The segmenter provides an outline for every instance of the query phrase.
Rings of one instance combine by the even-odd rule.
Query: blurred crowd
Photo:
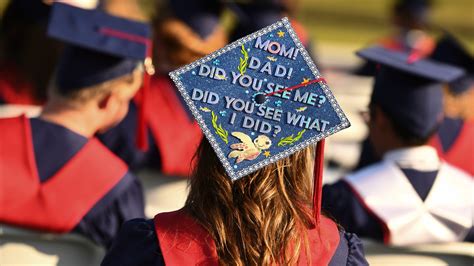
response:
[[[163,175],[192,180],[196,162],[195,154],[204,136],[168,74],[237,40],[287,16],[298,36],[325,76],[325,66],[320,64],[313,47],[315,42],[296,16],[297,1],[275,0],[236,1],[206,0],[141,1],[135,0],[57,1],[9,0],[0,21],[0,223],[20,228],[59,233],[78,233],[111,251],[103,263],[117,266],[123,253],[130,252],[116,243],[135,240],[123,236],[114,241],[123,223],[134,218],[145,218],[144,191],[136,172],[150,168]],[[368,128],[367,138],[360,143],[361,151],[357,166],[335,183],[325,185],[322,190],[322,203],[325,214],[347,231],[391,245],[473,241],[474,111],[474,56],[454,34],[430,25],[431,0],[396,0],[391,3],[391,34],[377,40],[357,53],[363,63],[344,75],[373,77],[369,106],[361,114]],[[142,251],[133,250],[135,256],[142,256]]]

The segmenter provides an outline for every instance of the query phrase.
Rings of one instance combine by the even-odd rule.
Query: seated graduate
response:
[[[431,25],[430,19],[432,11],[433,0],[393,0],[390,12],[389,22],[392,24],[390,29],[391,33],[387,36],[378,39],[375,43],[387,49],[398,51],[410,51],[415,49],[423,56],[429,56],[435,48],[436,42],[429,32]],[[365,76],[372,76],[376,71],[376,65],[370,62],[366,62],[355,70],[353,74]]]
[[[190,182],[190,192],[184,208],[174,212],[157,214],[153,220],[135,219],[125,223],[122,229],[101,265],[194,265],[247,265],[307,265],[344,265],[368,265],[364,258],[362,244],[356,235],[339,230],[334,222],[323,216],[320,224],[315,224],[311,210],[312,190],[312,179],[311,172],[314,162],[314,148],[307,148],[263,168],[234,182],[229,178],[208,141],[204,138],[198,151],[196,170]]]
[[[153,220],[136,219],[126,222],[101,265],[366,265],[361,243],[355,235],[339,230],[337,224],[320,213],[324,138],[349,126],[347,119],[333,97],[287,20],[281,21],[173,72],[170,75],[205,136],[198,149],[194,171],[190,181],[190,191],[184,207],[180,210],[156,215]],[[245,61],[249,58],[263,62],[268,59],[267,66],[271,65],[271,51],[265,51],[264,45],[259,49],[254,47],[265,40],[272,40],[279,45],[284,43],[297,56],[274,55],[281,64],[300,70],[292,78],[285,75],[268,75],[269,69],[264,73],[254,66],[245,69]],[[303,103],[290,97],[281,98],[282,93],[290,94],[289,87],[296,95],[318,91],[330,99],[324,105],[309,104],[303,108],[307,116],[313,114],[332,126],[320,128],[319,119],[312,123],[292,124],[281,118],[278,114],[290,114],[297,109],[301,112]],[[251,92],[231,80],[231,75],[236,75],[239,67],[247,77],[282,83],[274,92]],[[267,108],[278,116],[273,119],[260,120],[259,112]],[[246,126],[242,121],[249,120],[266,125],[264,129]],[[204,72],[212,67],[219,73],[217,77]],[[267,129],[279,126],[281,132],[272,132]],[[202,99],[204,94],[212,95],[209,102]],[[238,103],[234,107],[227,108],[232,99]],[[248,106],[244,113],[236,111],[244,105]]]
[[[443,159],[467,172],[474,177],[474,109],[472,106],[474,99],[474,58],[451,34],[447,34],[438,41],[437,47],[433,53],[432,59],[460,67],[466,71],[465,75],[449,83],[445,90],[445,117],[439,129],[438,133],[431,140],[430,144],[437,149],[438,153]]]
[[[192,167],[191,162],[202,137],[199,127],[179,96],[178,90],[168,76],[168,72],[190,63],[199,58],[211,53],[227,44],[227,35],[224,29],[220,24],[219,17],[222,10],[218,0],[191,0],[182,1],[173,0],[160,7],[159,13],[153,24],[155,38],[154,47],[154,63],[156,67],[156,73],[150,81],[150,89],[147,96],[144,100],[146,123],[148,134],[148,147],[137,147],[135,142],[137,124],[136,107],[142,99],[138,97],[131,103],[129,112],[122,122],[99,137],[104,144],[127,163],[132,170],[150,167],[160,170],[165,175],[184,177],[189,177]]]
[[[0,23],[0,104],[31,105],[40,106],[46,101],[48,83],[61,50],[61,46],[59,41],[47,37],[47,23],[50,10],[50,6],[39,0],[11,0],[5,8]]]
[[[97,132],[101,132],[119,122],[126,114],[129,102],[140,88],[143,78],[143,69],[141,62],[145,57],[146,45],[139,40],[147,40],[150,31],[147,25],[110,16],[98,10],[85,10],[59,3],[54,3],[48,32],[51,37],[64,41],[66,46],[56,70],[51,86],[50,96],[39,118],[28,119],[24,116],[0,120],[0,184],[0,222],[20,227],[48,232],[63,233],[75,232],[83,235],[101,245],[108,246],[124,221],[144,216],[144,203],[141,185],[135,176],[128,172],[126,164],[113,154],[94,137]]]
[[[312,41],[306,29],[295,17],[295,12],[298,5],[298,1],[277,0],[250,0],[246,1],[226,1],[227,7],[236,15],[236,24],[233,29],[230,36],[232,41],[243,37],[259,29],[269,25],[285,17],[289,17],[293,27],[300,40],[313,58],[314,60],[314,52],[312,48]]]
[[[380,65],[373,88],[370,105],[369,138],[377,155],[383,157],[382,161],[371,165],[345,177],[334,184],[323,186],[323,206],[338,222],[348,230],[356,233],[362,237],[367,237],[382,241],[387,244],[400,245],[423,243],[460,241],[472,239],[472,217],[473,205],[472,190],[473,180],[467,173],[443,161],[439,158],[435,149],[427,145],[429,140],[435,133],[442,119],[443,110],[442,101],[442,88],[444,82],[450,82],[460,77],[464,73],[461,69],[427,59],[417,59],[415,54],[392,51],[381,47],[372,47],[358,52],[359,56]]]
[[[190,181],[190,192],[184,208],[180,210],[156,215],[153,220],[135,219],[125,223],[122,229],[101,265],[265,265],[303,265],[307,263],[317,265],[368,265],[364,257],[362,244],[356,235],[342,231],[333,221],[321,215],[317,223],[314,214],[319,212],[319,204],[314,201],[322,191],[314,190],[319,179],[312,177],[315,147],[306,148],[237,180],[231,180],[208,140],[203,139],[197,153],[197,163],[194,174]],[[235,150],[239,155],[244,152]],[[250,139],[246,143],[252,143]]]

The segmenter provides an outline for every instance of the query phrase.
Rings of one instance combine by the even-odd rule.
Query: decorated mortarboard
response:
[[[443,109],[442,98],[443,100],[442,88],[443,84],[453,81],[463,75],[464,71],[457,67],[445,64],[426,58],[419,58],[416,53],[411,53],[391,50],[378,46],[374,46],[369,48],[358,51],[357,55],[374,63],[379,64],[375,79],[371,101],[381,106],[385,112],[388,112],[401,126],[420,137],[427,137],[441,120]]]
[[[467,90],[471,87],[474,82],[474,58],[462,45],[455,37],[449,34],[446,34],[438,41],[435,49],[430,57],[434,60],[444,63],[453,65],[462,68],[466,71],[465,75],[449,83],[450,90],[454,93],[458,94],[463,92]]]
[[[58,64],[55,83],[58,90],[64,92],[82,89],[108,81],[131,73],[135,70],[140,62],[144,63],[146,72],[141,93],[146,94],[150,77],[154,72],[151,62],[151,31],[148,24],[117,17],[108,14],[98,9],[88,10],[61,3],[53,3],[48,29],[48,36],[63,41],[67,44]],[[144,125],[144,108],[140,105],[139,128],[139,145],[142,149],[147,148]],[[147,96],[142,94],[142,98]]]
[[[297,37],[288,20],[284,19],[241,39],[201,59],[170,73],[181,94],[219,158],[230,178],[236,180],[309,146],[349,126],[349,122],[314,63]]]

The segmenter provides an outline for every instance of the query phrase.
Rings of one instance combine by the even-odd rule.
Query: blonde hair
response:
[[[220,265],[296,265],[301,252],[305,252],[306,256],[310,258],[307,229],[314,225],[311,206],[312,202],[312,182],[311,173],[312,147],[297,152],[288,157],[257,171],[234,182],[230,180],[215,153],[205,138],[199,147],[197,155],[197,163],[193,177],[190,182],[190,192],[185,205],[192,215],[212,236],[215,242]]]

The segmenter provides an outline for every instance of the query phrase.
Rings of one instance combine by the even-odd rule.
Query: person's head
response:
[[[396,0],[393,5],[392,10],[392,21],[394,25],[404,30],[415,30],[413,29],[423,30],[427,28],[429,24],[429,18],[431,6],[432,5],[430,0]]]
[[[218,1],[213,0],[199,1],[194,0],[192,1],[187,0],[185,1],[169,1],[167,6],[164,7],[160,6],[160,15],[156,17],[153,24],[155,35],[154,60],[160,72],[168,72],[184,65],[192,62],[221,48],[227,44],[227,34],[224,29],[220,24],[220,19],[221,7]]]
[[[470,119],[474,117],[474,112],[472,107],[472,103],[474,100],[474,58],[453,35],[447,33],[438,41],[435,49],[431,57],[433,59],[440,62],[450,64],[464,69],[466,73],[461,77],[449,83],[445,90],[445,112],[447,116],[465,119]]]
[[[66,89],[63,87],[58,86],[57,82],[52,82],[49,93],[48,106],[57,109],[67,109],[82,112],[94,113],[94,122],[98,128],[98,133],[103,132],[117,124],[124,118],[128,111],[130,102],[140,88],[143,80],[143,67],[140,65],[136,65],[136,68],[130,73],[91,86],[71,89]]]
[[[208,141],[204,138],[199,148],[196,156],[197,162],[193,176],[190,182],[190,190],[186,205],[193,215],[207,230],[212,236],[215,241],[220,262],[224,265],[269,265],[278,264],[282,265],[295,264],[300,253],[307,252],[306,229],[313,225],[312,212],[312,172],[314,160],[313,148],[306,148],[261,169],[236,181],[232,182]],[[288,249],[291,245],[295,249]]]
[[[96,127],[99,132],[103,131],[113,126],[123,119],[128,110],[129,103],[142,85],[143,77],[143,64],[146,57],[149,45],[149,28],[146,24],[109,15],[99,10],[87,10],[60,3],[54,3],[50,19],[48,33],[50,37],[66,42],[66,46],[57,65],[55,74],[51,84],[51,99],[47,106],[56,106],[83,111],[93,115]]]
[[[231,33],[231,40],[234,41],[270,25],[280,20],[285,16],[292,17],[296,11],[298,1],[290,0],[250,0],[246,1],[228,1],[228,8],[234,13],[237,20],[236,24]]]
[[[381,156],[386,152],[393,149],[404,147],[418,146],[426,144],[436,131],[443,118],[443,96],[442,89],[445,83],[460,77],[464,73],[461,69],[451,66],[424,59],[413,60],[411,53],[394,51],[380,47],[372,47],[357,52],[361,57],[379,64],[374,83],[370,104],[369,138],[373,145],[377,156]]]
[[[413,131],[407,121],[395,114],[391,114],[390,111],[384,110],[384,107],[376,103],[370,103],[369,108],[370,118],[368,122],[369,134],[369,139],[374,148],[374,152],[380,157],[388,151],[398,148],[407,147],[412,147],[425,145],[436,132],[440,121],[441,116],[437,116],[440,117],[436,124],[431,126],[431,130],[428,130],[426,134],[420,134]]]
[[[143,5],[143,1],[131,0],[100,0],[100,8],[107,11],[108,13],[118,17],[121,17],[138,21],[147,21],[148,19],[147,15],[144,9],[141,5]]]

